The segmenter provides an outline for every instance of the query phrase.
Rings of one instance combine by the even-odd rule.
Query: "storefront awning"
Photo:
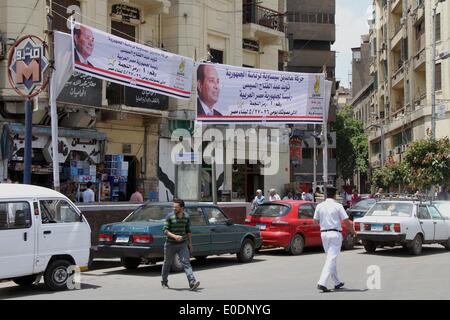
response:
[[[94,139],[100,141],[105,141],[107,135],[94,129],[79,129],[59,128],[58,135],[60,137],[72,138],[87,139]],[[16,134],[25,135],[25,128],[24,124],[18,123],[9,123],[8,126],[10,133]],[[33,135],[51,136],[51,127],[47,126],[33,126]]]

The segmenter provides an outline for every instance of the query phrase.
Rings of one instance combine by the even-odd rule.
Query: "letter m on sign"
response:
[[[41,74],[40,73],[40,67],[39,63],[35,60],[33,60],[30,64],[26,65],[24,61],[17,61],[16,64],[16,83],[18,84],[22,84],[27,80],[31,78],[33,82],[39,82]]]

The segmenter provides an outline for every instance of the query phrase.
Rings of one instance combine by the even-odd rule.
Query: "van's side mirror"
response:
[[[230,219],[229,218],[226,222],[226,225],[230,226],[234,224],[232,220]]]

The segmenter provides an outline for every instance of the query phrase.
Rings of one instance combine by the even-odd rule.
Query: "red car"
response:
[[[302,201],[293,201],[287,200],[283,201],[269,202],[261,205],[248,216],[245,222],[247,225],[259,227],[263,241],[263,246],[272,247],[283,247],[288,252],[293,255],[298,255],[302,253],[305,247],[311,247],[322,246],[320,228],[319,224],[314,224],[313,217],[317,203]],[[343,237],[343,249],[349,250],[353,248],[354,244],[354,238],[347,231],[346,227],[342,223]]]

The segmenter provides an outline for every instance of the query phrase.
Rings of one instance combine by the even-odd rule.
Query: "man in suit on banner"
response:
[[[220,95],[220,81],[218,73],[216,69],[213,65],[200,65],[197,70],[197,89],[198,93],[197,106],[197,116],[222,116],[221,113],[214,109],[215,104],[217,103]]]
[[[92,54],[94,47],[94,37],[92,31],[88,28],[84,26],[80,25],[77,29],[77,27],[74,28],[74,43],[75,47],[74,52],[75,62],[79,62],[83,64],[92,66],[89,60],[89,58]]]

